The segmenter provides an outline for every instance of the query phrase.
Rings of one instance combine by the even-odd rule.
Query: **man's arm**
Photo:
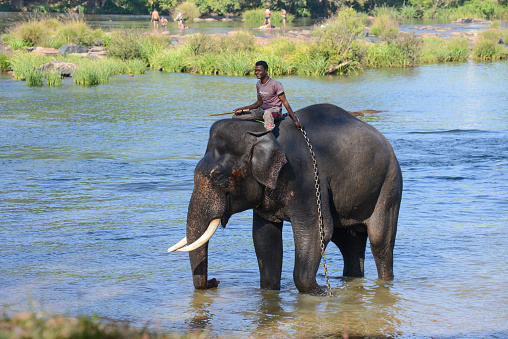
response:
[[[254,109],[260,107],[263,103],[261,96],[258,93],[257,98],[257,102],[251,105],[241,107],[234,110],[235,112],[238,111],[239,111],[237,114],[241,113],[242,110],[249,110]]]
[[[296,118],[291,107],[288,102],[285,96],[285,94],[284,92],[278,95],[278,96],[282,103],[284,105],[295,124],[299,129],[303,128],[303,124],[300,123]]]

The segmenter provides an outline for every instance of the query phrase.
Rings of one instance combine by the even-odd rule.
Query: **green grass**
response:
[[[1,53],[0,54],[0,71],[5,70],[11,69],[10,68],[11,66],[9,57],[7,54]]]
[[[422,54],[421,59],[422,63],[426,64],[459,61],[465,61],[469,57],[470,51],[470,46],[467,39],[462,37],[451,39],[445,39],[434,37],[427,38],[423,38]]]
[[[258,9],[254,9],[243,12],[242,16],[247,23],[253,24],[261,26],[265,19],[264,11],[265,13],[265,8],[260,8]],[[271,24],[275,26],[282,26],[283,21],[282,20],[282,11],[271,11],[270,18]],[[294,20],[295,16],[293,14],[287,13],[286,18],[286,24],[290,23]]]
[[[38,74],[34,74],[35,70],[42,65],[49,62],[50,58],[30,53],[17,53],[13,54],[10,60],[11,65],[16,80],[28,79],[29,77],[35,80],[38,76]]]
[[[46,80],[46,84],[51,87],[56,87],[60,86],[62,82],[62,78],[61,73],[57,70],[50,70],[45,73]]]
[[[199,331],[181,335],[176,333],[160,332],[153,331],[145,328],[139,329],[127,324],[109,323],[104,321],[97,317],[86,317],[72,318],[60,316],[47,316],[39,314],[27,313],[20,313],[10,317],[4,315],[0,320],[0,338],[4,339],[27,338],[54,339],[92,339],[96,338],[107,339],[181,339],[185,338],[190,339],[202,339],[207,337],[207,332]]]

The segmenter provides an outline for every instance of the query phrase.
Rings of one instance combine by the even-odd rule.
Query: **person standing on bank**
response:
[[[282,15],[283,25],[284,29],[286,27],[286,23],[287,13],[285,9],[282,9]]]
[[[282,104],[286,108],[298,129],[303,128],[303,126],[296,118],[293,111],[286,98],[282,84],[268,76],[268,64],[264,61],[258,61],[255,65],[255,75],[259,80],[256,85],[257,93],[257,102],[251,105],[238,108],[234,110],[235,114],[232,118],[242,120],[259,120],[263,119],[266,131],[272,131],[275,126],[275,121],[281,120],[282,114]],[[242,111],[249,110],[246,112]]]

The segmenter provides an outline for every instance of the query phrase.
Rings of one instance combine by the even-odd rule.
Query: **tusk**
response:
[[[186,245],[187,245],[187,239],[185,236],[183,239],[176,244],[169,248],[168,251],[169,252],[173,252],[181,248]]]
[[[213,235],[217,229],[220,223],[220,218],[211,221],[207,229],[203,235],[197,240],[193,243],[185,247],[178,249],[178,251],[183,252],[189,252],[194,250],[200,247],[208,241]]]

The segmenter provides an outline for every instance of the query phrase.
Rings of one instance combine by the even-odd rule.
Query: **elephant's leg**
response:
[[[260,273],[260,287],[263,289],[280,290],[280,284],[282,267],[283,255],[282,230],[283,223],[273,223],[266,220],[254,212],[253,215],[253,236],[255,251],[257,256]]]
[[[401,197],[400,191],[394,189],[390,189],[385,185],[382,190],[373,214],[367,222],[367,229],[373,255],[377,269],[379,278],[385,280],[389,280],[393,279],[393,253],[397,228],[397,224]]]
[[[351,228],[344,228],[335,228],[333,235],[332,240],[339,248],[343,256],[344,262],[343,276],[350,277],[364,277],[364,265],[367,236],[366,232],[360,232],[356,231]]]

